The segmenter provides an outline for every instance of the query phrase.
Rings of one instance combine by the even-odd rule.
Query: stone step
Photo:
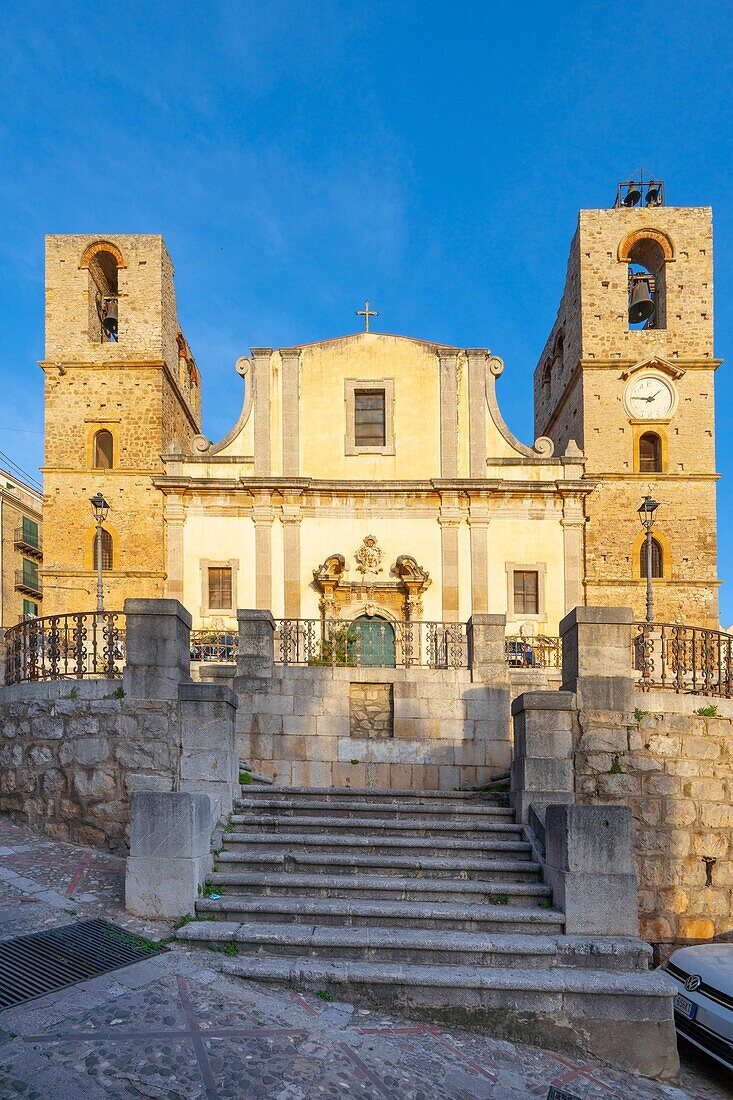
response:
[[[336,998],[382,1006],[402,1016],[485,1029],[488,1023],[493,1036],[564,1051],[572,1055],[587,1051],[604,1061],[629,1059],[639,1073],[672,1080],[679,1066],[675,1047],[669,978],[657,971],[607,972],[603,970],[566,967],[504,967],[438,966],[384,962],[332,960],[292,957],[218,958],[218,969],[228,976],[333,994]]]
[[[576,937],[560,935],[429,931],[425,929],[316,926],[311,925],[194,921],[176,931],[176,938],[191,943],[209,943],[223,949],[227,943],[237,944],[233,953],[274,957],[295,955],[340,960],[395,962],[431,965],[506,967],[568,966],[619,971],[648,970],[652,955],[651,947],[639,939]]]
[[[551,888],[541,883],[498,882],[490,884],[465,880],[400,878],[375,875],[341,875],[333,874],[233,872],[228,871],[209,874],[206,882],[220,891],[228,898],[239,895],[249,896],[331,898],[355,899],[366,898],[423,902],[456,902],[499,904],[520,907],[551,898]]]
[[[522,836],[523,826],[512,821],[498,822],[482,820],[468,823],[461,821],[435,821],[432,816],[426,814],[409,821],[379,818],[345,818],[320,815],[285,816],[266,814],[234,814],[230,818],[231,825],[241,833],[241,827],[276,830],[281,833],[298,832],[328,833],[332,835],[340,830],[347,829],[351,832],[386,835],[412,835],[416,837],[436,836],[459,837],[466,839],[478,839],[490,836]]]
[[[321,874],[327,874],[336,871],[340,874],[352,874],[398,872],[402,877],[467,879],[486,882],[503,878],[507,881],[518,882],[537,881],[540,874],[540,864],[530,859],[504,858],[481,858],[459,859],[448,857],[380,855],[358,852],[354,854],[326,854],[303,852],[243,852],[224,850],[215,859],[220,870],[242,872],[269,870],[306,871]]]
[[[531,933],[537,931],[546,933],[561,932],[565,917],[554,909],[528,908],[480,903],[413,902],[384,900],[299,897],[257,897],[224,895],[221,899],[200,898],[196,904],[197,915],[209,914],[221,920],[275,922],[279,919],[297,924],[311,924],[384,928],[419,928],[461,931],[497,931]]]
[[[322,810],[328,811],[330,817],[362,818],[374,816],[385,819],[424,820],[429,817],[436,820],[469,821],[477,820],[515,822],[513,810],[508,806],[453,803],[432,805],[376,799],[372,801],[342,799],[338,802],[320,799],[301,799],[295,794],[291,799],[242,798],[235,801],[235,812],[239,814],[262,810],[273,812],[280,816],[309,815]]]
[[[224,844],[227,850],[235,851],[243,844],[247,851],[274,851],[334,853],[349,851],[365,852],[372,855],[394,854],[406,857],[412,855],[467,859],[481,855],[491,859],[492,855],[531,859],[533,846],[520,838],[479,840],[450,837],[418,837],[406,835],[391,836],[382,834],[378,836],[339,832],[337,836],[329,833],[294,833],[283,831],[278,833],[260,832],[233,832],[224,834]]]
[[[327,787],[306,787],[300,788],[275,784],[260,788],[251,784],[244,787],[245,797],[271,798],[276,797],[323,800],[337,802],[343,799],[350,801],[358,799],[368,802],[374,799],[393,801],[397,800],[411,803],[425,802],[432,806],[441,803],[469,804],[475,802],[490,803],[506,796],[501,792],[482,790],[459,791],[439,790],[422,790],[391,788]]]

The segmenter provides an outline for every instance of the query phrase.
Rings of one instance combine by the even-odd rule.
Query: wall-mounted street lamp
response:
[[[90,499],[95,520],[97,525],[96,542],[97,588],[97,612],[103,612],[104,608],[103,603],[104,598],[103,591],[103,568],[102,539],[103,525],[110,510],[110,506],[102,494],[99,492]]]
[[[646,534],[646,622],[653,622],[652,562],[653,554],[653,540],[652,533],[656,514],[659,504],[653,497],[647,495],[642,502],[638,510],[639,517]]]

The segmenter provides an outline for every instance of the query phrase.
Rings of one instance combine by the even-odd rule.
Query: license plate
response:
[[[696,1015],[697,1005],[692,1002],[688,999],[678,993],[674,1000],[674,1006],[676,1010],[690,1019],[694,1019]]]

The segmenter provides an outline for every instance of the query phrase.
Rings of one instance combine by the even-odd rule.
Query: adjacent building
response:
[[[4,469],[0,467],[0,629],[6,629],[26,619],[42,615],[42,585],[40,577],[43,556],[42,537],[42,494]]]

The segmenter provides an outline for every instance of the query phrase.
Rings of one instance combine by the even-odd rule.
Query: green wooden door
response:
[[[378,616],[368,616],[364,615],[353,621],[352,628],[356,636],[354,642],[356,662],[360,667],[395,667],[395,634],[393,626],[386,620]]]

